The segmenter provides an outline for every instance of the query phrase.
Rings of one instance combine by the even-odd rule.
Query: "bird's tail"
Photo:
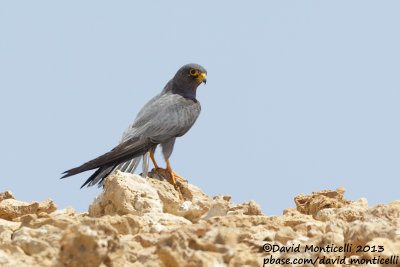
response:
[[[137,157],[119,164],[109,166],[105,166],[101,167],[89,177],[81,187],[82,189],[85,185],[89,187],[94,185],[98,183],[98,187],[99,187],[103,186],[104,180],[105,178],[114,172],[118,170],[122,172],[126,172],[133,173],[139,164],[141,159],[141,155]]]
[[[60,178],[65,178],[89,170],[97,169],[86,181],[82,186],[91,186],[97,183],[101,186],[105,178],[113,172],[117,170],[128,172],[133,172],[139,164],[141,156],[146,155],[148,160],[148,152],[155,149],[156,144],[149,139],[133,138],[121,143],[110,151],[96,158],[77,167],[64,172],[65,175]]]

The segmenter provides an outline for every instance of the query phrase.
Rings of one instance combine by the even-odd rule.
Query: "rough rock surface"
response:
[[[295,197],[296,208],[285,209],[282,216],[267,216],[262,214],[260,206],[253,201],[236,205],[230,201],[231,196],[219,196],[211,198],[194,185],[177,182],[176,189],[164,179],[161,174],[151,173],[154,178],[146,178],[124,173],[117,173],[105,180],[104,191],[91,203],[88,213],[77,213],[71,208],[55,211],[56,207],[51,200],[28,203],[17,201],[9,191],[0,194],[0,266],[274,266],[281,266],[285,260],[317,259],[316,266],[342,266],[343,262],[330,262],[326,260],[365,260],[374,258],[393,260],[388,264],[379,264],[383,266],[400,266],[400,260],[395,261],[400,254],[400,201],[368,207],[367,200],[349,201],[344,198],[344,188],[314,192],[310,195],[299,195]],[[310,263],[292,263],[287,266],[314,266]],[[338,247],[337,251],[320,250],[327,246]],[[353,246],[349,249],[338,249],[346,244]],[[268,251],[268,244],[279,251]],[[359,245],[364,251],[356,252]],[[366,264],[352,264],[357,266]]]

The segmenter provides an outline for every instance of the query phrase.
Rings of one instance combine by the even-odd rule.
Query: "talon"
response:
[[[184,182],[186,182],[188,181],[174,172],[172,171],[173,176],[177,178],[178,178]]]
[[[166,160],[167,166],[167,168],[166,169],[158,167],[158,166],[155,161],[154,157],[154,153],[152,152],[150,152],[150,157],[152,160],[155,167],[155,168],[152,169],[152,171],[164,172],[168,172],[170,176],[172,185],[175,185],[176,181],[175,178],[177,178],[183,181],[184,182],[188,182],[188,181],[179,175],[172,171],[171,166],[170,168],[169,160]]]
[[[175,183],[176,179],[174,178],[177,178],[183,181],[183,182],[187,182],[187,180],[182,177],[171,170],[160,168],[153,168],[152,171],[164,172],[168,172],[169,175],[171,179],[173,186],[176,182]]]

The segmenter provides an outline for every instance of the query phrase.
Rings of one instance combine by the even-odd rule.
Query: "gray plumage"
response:
[[[68,170],[62,178],[68,177],[88,170],[97,169],[87,180],[82,186],[91,186],[97,183],[101,185],[106,177],[117,170],[133,173],[143,157],[143,176],[147,176],[149,157],[149,153],[155,151],[157,145],[161,145],[164,158],[167,162],[173,150],[175,139],[185,134],[194,124],[200,113],[201,107],[196,98],[196,89],[202,82],[206,82],[206,71],[202,66],[195,64],[187,64],[178,70],[175,76],[169,81],[160,94],[151,99],[140,111],[134,121],[123,134],[120,144],[115,147],[110,151],[78,167]]]

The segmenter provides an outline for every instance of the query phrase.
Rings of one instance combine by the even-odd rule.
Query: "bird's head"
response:
[[[202,83],[206,83],[206,81],[207,71],[201,66],[197,64],[187,64],[180,68],[177,72],[173,79],[175,83],[181,87],[185,88],[196,88]]]

